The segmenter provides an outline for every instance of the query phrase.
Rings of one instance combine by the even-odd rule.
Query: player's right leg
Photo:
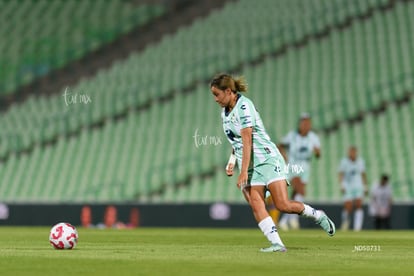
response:
[[[382,225],[381,220],[382,219],[378,216],[375,216],[374,221],[375,225],[375,229],[378,230],[380,230]]]
[[[297,176],[292,179],[291,184],[293,187],[294,191],[292,199],[295,201],[302,202],[304,201],[305,191],[305,184],[302,180],[300,176]],[[299,216],[298,216],[294,214],[289,214],[289,219],[288,223],[291,228],[292,229],[296,230],[300,228],[299,220]]]
[[[283,230],[284,231],[288,231],[289,229],[292,225],[292,220],[297,219],[297,215],[296,214],[284,213],[281,217],[278,224],[279,228]],[[294,201],[297,193],[296,190],[296,187],[300,181],[300,179],[298,175],[294,174],[291,172],[289,172],[290,177],[289,180],[290,185],[292,189],[291,198]],[[297,223],[293,222],[293,229],[297,229],[299,225],[298,221]]]
[[[364,213],[362,207],[362,200],[361,198],[357,198],[356,200],[355,198],[355,203],[354,222],[354,231],[360,231],[362,228],[364,216]]]
[[[344,193],[343,195],[344,205],[343,207],[341,219],[342,219],[341,224],[341,230],[346,231],[349,229],[350,225],[350,216],[353,210],[353,196],[351,187],[345,187]]]
[[[346,231],[349,229],[350,225],[350,215],[352,212],[352,201],[350,200],[348,200],[344,202],[344,207],[342,213],[342,217],[341,230]]]
[[[263,248],[259,251],[264,252],[283,252],[287,251],[279,235],[275,224],[266,209],[264,197],[264,190],[265,186],[252,186],[244,188],[244,192],[248,194],[249,202],[253,212],[253,214],[257,222],[259,227],[271,244],[269,248]]]

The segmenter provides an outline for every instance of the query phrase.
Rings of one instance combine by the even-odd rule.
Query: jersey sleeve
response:
[[[361,173],[365,172],[365,162],[362,158],[361,160],[361,164],[360,165],[361,169]]]
[[[370,195],[372,198],[375,194],[375,191],[378,185],[379,184],[375,182],[371,185],[370,190]]]
[[[346,164],[345,159],[342,159],[338,168],[338,173],[342,173],[345,172],[346,166]]]
[[[285,146],[289,146],[293,138],[294,133],[291,131],[283,137],[281,141],[281,144]]]
[[[321,145],[320,140],[317,134],[313,133],[312,138],[312,140],[313,148],[317,148],[320,149]]]
[[[244,101],[238,108],[238,113],[240,117],[239,120],[240,118],[241,129],[250,127],[254,127],[256,124],[255,108],[254,105],[246,101]]]

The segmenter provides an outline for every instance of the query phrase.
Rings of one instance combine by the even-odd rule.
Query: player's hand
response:
[[[226,168],[226,173],[228,177],[229,175],[229,177],[233,175],[233,171],[234,167],[235,164],[229,163]]]
[[[341,192],[343,196],[345,193],[345,189],[343,188],[341,188]]]
[[[248,173],[246,172],[241,172],[238,178],[237,185],[238,188],[241,189],[242,189],[247,186],[248,180]]]

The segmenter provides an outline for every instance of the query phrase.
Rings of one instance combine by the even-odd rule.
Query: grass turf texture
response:
[[[263,275],[267,274],[284,275],[375,275],[414,275],[414,231],[388,231],[338,232],[334,238],[329,237],[321,230],[306,230],[282,232],[281,235],[288,249],[288,253],[259,253],[259,248],[267,245],[267,241],[258,229],[191,229],[145,228],[130,230],[117,230],[109,229],[103,230],[78,228],[79,240],[77,248],[73,250],[54,250],[48,243],[49,228],[39,227],[0,227],[0,275]]]

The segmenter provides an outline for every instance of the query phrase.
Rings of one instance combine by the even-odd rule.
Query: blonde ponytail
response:
[[[232,77],[231,75],[224,73],[216,75],[210,83],[210,87],[216,87],[222,90],[229,88],[234,92],[247,92],[248,88],[248,85],[244,76],[242,76]]]
[[[238,76],[233,78],[235,86],[235,90],[239,92],[247,92],[248,88],[248,85],[246,80],[244,76]]]

